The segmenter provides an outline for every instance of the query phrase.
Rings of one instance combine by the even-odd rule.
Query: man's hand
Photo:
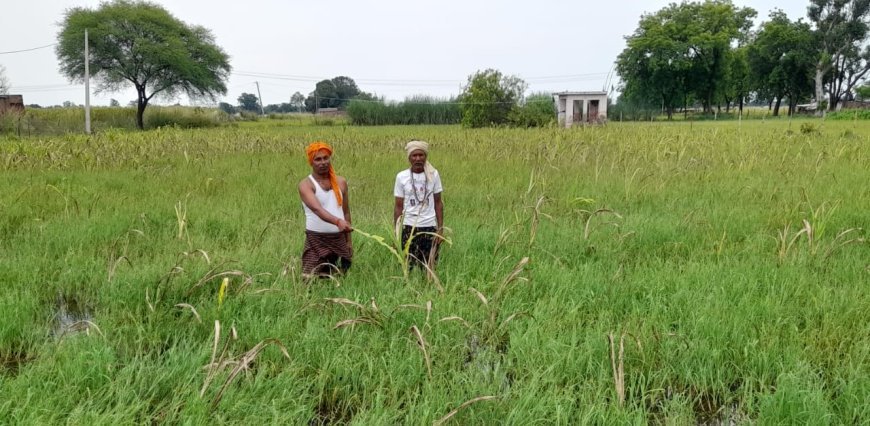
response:
[[[338,219],[338,220],[335,224],[338,228],[340,232],[351,232],[354,230],[353,229],[350,224],[346,221],[342,219]]]

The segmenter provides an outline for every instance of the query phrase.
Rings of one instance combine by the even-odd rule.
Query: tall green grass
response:
[[[84,107],[27,109],[24,114],[0,114],[0,134],[22,136],[59,135],[84,132]],[[172,126],[183,128],[195,128],[214,127],[231,122],[231,117],[218,109],[195,107],[173,107],[151,106],[146,109],[144,118],[146,128],[152,128]],[[96,107],[91,109],[91,131],[101,131],[109,129],[136,129],[136,108]]]
[[[800,122],[617,123],[573,129],[462,129],[457,126],[352,127],[287,125],[278,119],[196,131],[168,128],[143,132],[105,131],[90,137],[78,135],[0,140],[0,337],[0,418],[9,423],[135,423],[430,424],[447,416],[452,424],[686,424],[724,422],[771,424],[867,424],[870,416],[870,322],[868,216],[870,206],[870,128],[851,122],[812,121],[813,132],[799,132]],[[401,266],[379,242],[356,235],[354,265],[348,276],[306,284],[299,279],[304,220],[295,186],[309,171],[303,148],[314,138],[332,143],[336,170],[348,179],[355,228],[385,238],[391,231],[393,177],[408,164],[401,147],[412,137],[430,141],[430,159],[443,176],[446,226],[452,229],[436,272],[443,291],[419,273],[404,280]],[[77,320],[75,326],[58,321],[61,306]]]
[[[359,125],[384,125],[439,124],[458,124],[461,119],[461,113],[459,105],[454,99],[443,100],[425,96],[408,97],[404,102],[392,103],[362,100],[351,100],[347,108],[347,112],[352,124]]]

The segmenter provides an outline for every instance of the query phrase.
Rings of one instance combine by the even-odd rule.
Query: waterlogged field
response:
[[[870,243],[870,126],[852,122],[637,123],[576,130],[462,129],[453,126],[399,127],[292,126],[273,121],[202,130],[108,131],[91,138],[78,136],[0,140],[0,419],[12,423],[143,423],[430,424],[441,421],[459,424],[740,424],[860,424],[870,422]],[[338,173],[348,177],[355,228],[390,240],[394,173],[407,166],[401,147],[411,138],[427,139],[434,146],[430,158],[443,175],[446,224],[452,230],[434,281],[416,272],[404,279],[401,262],[380,242],[356,233],[354,266],[348,276],[304,284],[299,275],[304,219],[294,185],[309,172],[302,150],[314,138],[333,143]]]

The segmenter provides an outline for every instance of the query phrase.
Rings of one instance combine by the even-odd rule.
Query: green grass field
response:
[[[107,131],[91,138],[79,135],[0,140],[0,423],[124,424],[129,423],[430,424],[443,419],[454,424],[865,424],[870,422],[870,243],[870,125],[852,121],[774,121],[682,123],[618,123],[588,129],[462,129],[452,126],[388,127],[302,126],[271,120],[200,130]],[[434,282],[417,273],[404,280],[400,264],[384,245],[356,234],[354,266],[348,276],[304,285],[299,276],[304,220],[295,184],[309,172],[303,148],[315,138],[333,143],[337,172],[348,177],[355,228],[390,239],[393,176],[407,164],[401,147],[413,137],[431,142],[430,159],[443,175],[446,224],[452,231]]]

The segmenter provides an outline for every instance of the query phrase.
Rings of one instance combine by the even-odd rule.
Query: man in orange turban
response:
[[[333,151],[329,145],[320,141],[310,143],[306,150],[308,160],[312,173],[300,181],[298,188],[306,220],[306,237],[302,257],[302,272],[304,277],[326,276],[335,272],[345,273],[350,266],[352,258],[351,228],[351,220],[346,179],[336,174],[331,163]]]

